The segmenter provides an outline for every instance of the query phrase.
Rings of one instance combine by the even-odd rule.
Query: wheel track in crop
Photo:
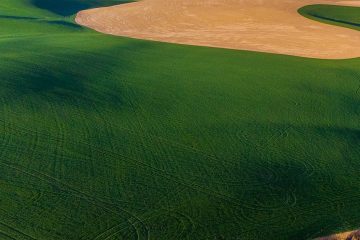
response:
[[[111,155],[119,155],[116,153],[114,153],[110,151],[110,154],[109,151],[102,149],[104,150],[100,150],[108,153]],[[30,129],[25,130],[28,132],[29,130]],[[89,143],[83,143],[87,145]],[[98,148],[96,151],[100,151]],[[264,208],[267,209],[269,208]],[[31,132],[33,132],[32,130]]]
[[[23,169],[23,167],[17,166],[11,163],[3,161],[0,161],[0,165],[4,166],[23,173],[30,176],[42,181],[46,182],[63,190],[68,189],[70,193],[80,198],[89,202],[89,203],[102,208],[117,215],[120,213],[108,207],[108,205],[114,205],[107,202],[76,189],[69,185],[49,175],[35,170],[31,170],[31,172],[27,169]],[[138,223],[139,223],[141,227],[147,228],[140,218],[128,211],[118,206],[115,207],[120,210],[124,213],[132,218]],[[139,235],[140,229],[136,228],[135,224],[130,221],[129,218],[126,218],[129,223],[134,229],[138,235],[138,239],[140,239]],[[146,236],[148,233],[148,229],[145,232]],[[120,217],[124,217],[121,214]]]
[[[99,149],[95,146],[92,146],[87,143],[82,142],[82,144],[88,145],[93,149],[102,153],[114,156],[118,156],[124,159],[124,158],[130,160],[130,164],[131,163],[135,164],[141,167],[145,167],[154,170],[155,173],[158,172],[157,174],[166,178],[174,181],[180,184],[182,184],[194,190],[209,194],[229,202],[235,205],[246,207],[252,209],[256,209],[260,207],[263,209],[273,209],[282,208],[283,206],[284,205],[280,205],[276,207],[263,206],[248,204],[244,202],[239,201],[239,199],[235,199],[226,195],[203,187],[196,184],[195,185],[191,185],[191,183],[187,183],[187,181],[182,180],[177,177],[170,174],[161,169],[156,168],[147,164],[142,163],[135,159],[133,159],[123,155],[109,151],[110,150]],[[32,131],[28,129],[27,131]]]
[[[219,161],[218,159],[210,155],[204,153],[197,149],[196,151],[195,149],[195,152],[200,154],[207,158],[211,159],[217,162]],[[134,134],[137,136],[139,136],[139,134],[134,133],[130,130],[128,129],[125,129],[132,132],[129,133]],[[227,183],[223,181],[221,181],[218,183],[225,184]],[[164,140],[165,139],[161,139],[159,140],[163,142]],[[176,143],[172,142],[171,142],[172,145]],[[91,149],[92,149],[92,147],[88,148]],[[194,150],[192,147],[191,150]],[[244,184],[243,182],[240,184]],[[157,138],[155,137],[154,137],[155,139]],[[182,146],[182,147],[184,146],[180,144]],[[178,145],[179,145],[179,144],[175,144]],[[153,139],[152,137],[151,139]]]
[[[153,140],[157,141],[161,144],[165,143],[170,145],[171,146],[176,146],[180,147],[180,149],[198,154],[204,157],[212,160],[217,163],[221,163],[218,158],[203,151],[199,149],[174,141],[170,140],[158,136],[152,135],[145,137],[153,141]],[[142,134],[128,128],[120,127],[121,126],[116,126],[118,130],[124,130],[128,133],[132,135],[140,137],[139,138],[139,139],[143,139],[144,137]],[[108,122],[105,118],[103,118],[103,122],[107,124],[109,124],[109,120]],[[147,147],[148,145],[143,141],[143,147]],[[104,115],[100,113],[102,112],[97,111],[99,116]],[[219,181],[219,183],[225,184],[227,183],[223,181]],[[234,161],[230,161],[227,159],[224,161],[228,161],[231,162],[235,164],[235,162]],[[83,114],[78,114],[78,115],[83,117]],[[85,131],[89,132],[89,128]],[[12,114],[18,114],[14,112],[13,112]],[[75,104],[76,107],[79,104]],[[96,109],[96,106],[94,106],[94,109]],[[53,113],[56,114],[56,112]],[[78,111],[81,112],[83,111]]]
[[[36,238],[34,238],[27,234],[7,224],[2,221],[0,221],[0,226],[4,227],[3,228],[7,229],[6,234],[13,239],[15,239],[17,238],[10,236],[14,234],[16,235],[19,235],[23,237],[24,239],[29,240],[36,240]],[[13,234],[11,234],[12,231]]]
[[[246,207],[254,209],[254,206],[245,202],[240,202],[239,199],[235,199],[226,195],[199,185],[189,183],[183,179],[179,179],[178,177],[168,173],[162,169],[157,168],[136,159],[123,155],[119,153],[108,151],[110,150],[101,149],[86,142],[81,142],[81,144],[92,147],[94,151],[109,155],[110,156],[119,157],[128,160],[128,162],[137,166],[144,168],[144,167],[153,170],[153,172],[160,176],[178,183],[179,184],[186,186],[191,189],[205,193],[224,200],[229,202],[235,205]],[[20,127],[13,127],[12,128],[34,134],[32,130]],[[41,134],[47,137],[54,141],[59,140],[54,137],[46,134]]]

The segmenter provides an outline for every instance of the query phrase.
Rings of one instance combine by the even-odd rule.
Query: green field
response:
[[[0,0],[0,239],[11,240],[149,239],[153,240],[208,239],[213,240],[282,239],[297,240],[311,238],[360,227],[360,59],[338,60],[321,60],[261,53],[186,46],[108,36],[80,27],[74,23],[72,14],[80,9],[119,2],[115,1],[56,0],[26,0]],[[336,24],[345,24],[359,30],[360,8],[321,6],[301,8],[301,14]]]

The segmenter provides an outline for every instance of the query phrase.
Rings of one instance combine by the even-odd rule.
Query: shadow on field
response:
[[[20,47],[23,53],[21,57],[16,59],[12,58],[4,59],[3,64],[7,65],[11,69],[8,73],[4,73],[0,70],[2,77],[0,84],[3,93],[5,93],[13,99],[34,98],[42,98],[46,101],[51,102],[65,102],[70,103],[76,98],[76,104],[85,108],[89,107],[88,102],[96,102],[97,106],[108,108],[118,108],[126,104],[124,97],[123,80],[126,73],[132,66],[127,62],[116,57],[117,61],[111,56],[114,51],[121,55],[129,55],[126,49],[141,48],[141,45],[125,44],[118,47],[103,47],[98,50],[87,52],[79,50],[80,46],[76,44],[72,46],[65,44],[69,51],[64,51],[62,47],[56,48],[51,44],[43,46],[47,49],[46,55],[42,52],[34,53],[31,49],[35,47],[31,44]],[[116,81],[108,81],[116,75]],[[79,42],[83,43],[81,38],[74,42]],[[45,43],[33,43],[37,45]]]
[[[71,22],[60,20],[46,20],[39,18],[30,17],[22,16],[14,16],[4,15],[0,15],[0,19],[19,20],[25,20],[29,21],[29,20],[33,21],[37,21],[43,23],[49,24],[52,25],[58,25],[75,29],[82,29],[83,27],[77,24]]]
[[[19,16],[2,15],[1,15],[0,14],[0,19],[6,19],[21,20],[38,20],[38,18],[31,17]]]
[[[106,6],[113,5],[130,2],[132,2],[128,0],[31,0],[32,4],[37,7],[43,9],[50,11],[58,15],[65,16],[69,16],[74,14],[81,10],[87,9],[90,8]]]
[[[71,15],[83,9],[89,8],[91,4],[84,2],[86,1],[74,0],[64,0],[60,1],[56,0],[32,0],[32,4],[37,7],[43,9],[45,9],[59,15],[66,16]]]
[[[75,24],[70,22],[58,20],[53,20],[55,21],[46,21],[47,24],[56,25],[64,26],[65,27],[69,27],[75,29],[82,29],[83,27],[77,24]]]

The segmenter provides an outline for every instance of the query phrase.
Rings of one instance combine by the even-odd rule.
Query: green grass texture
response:
[[[360,227],[360,209],[360,58],[344,60],[322,60],[271,54],[169,44],[109,36],[78,26],[73,21],[73,12],[84,8],[113,4],[117,1],[23,0],[0,0],[0,240],[111,240],[120,239],[179,240],[306,239]],[[351,25],[357,24],[360,8],[348,8],[325,6],[314,6],[302,10],[335,23]]]

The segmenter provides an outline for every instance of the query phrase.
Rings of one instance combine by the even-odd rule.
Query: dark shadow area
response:
[[[45,20],[40,18],[28,17],[16,16],[0,15],[0,19],[20,20],[30,20],[48,24],[52,25],[56,25],[60,26],[65,27],[76,29],[82,29],[83,27],[79,25],[74,23],[61,20]]]
[[[55,21],[46,21],[47,24],[56,25],[57,25],[73,28],[77,29],[81,29],[83,27],[81,26],[70,22],[58,20],[53,20]]]
[[[0,14],[0,19],[7,19],[22,20],[37,20],[38,18],[31,17],[17,16],[1,15]]]
[[[43,9],[50,11],[58,15],[65,16],[69,16],[74,14],[81,10],[87,9],[90,8],[107,6],[119,4],[124,3],[130,2],[132,1],[124,0],[31,0],[32,4],[37,7]]]
[[[82,29],[83,27],[77,24],[71,22],[60,20],[46,20],[38,18],[31,17],[17,16],[0,15],[0,19],[19,20],[27,20],[36,21],[42,23],[50,24],[51,25],[55,25],[72,28],[75,29]]]
[[[9,75],[5,72],[0,71],[2,78],[0,82],[0,88],[5,96],[12,96],[14,100],[21,99],[25,96],[29,98],[36,97],[44,98],[48,101],[56,102],[73,101],[75,98],[77,103],[82,107],[87,108],[87,102],[96,102],[99,108],[112,108],[116,109],[124,105],[123,90],[121,81],[127,76],[124,70],[130,70],[132,65],[127,62],[123,59],[116,58],[116,63],[112,57],[115,51],[120,56],[129,54],[126,50],[126,44],[119,47],[105,47],[98,51],[82,52],[72,48],[75,51],[65,52],[61,49],[52,48],[50,44],[46,46],[46,54],[27,54],[34,47],[25,46],[21,47],[25,55],[18,59],[10,59],[6,61],[7,66],[11,69]],[[115,79],[109,81],[109,77],[116,75]],[[135,48],[138,46],[130,44],[130,48]],[[26,58],[31,57],[31,62]]]

